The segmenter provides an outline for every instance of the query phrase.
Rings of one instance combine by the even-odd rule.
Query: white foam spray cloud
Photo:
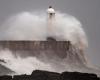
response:
[[[1,62],[3,63],[0,63],[1,64],[15,72],[17,73],[15,74],[31,74],[33,70],[44,70],[53,71],[55,70],[51,67],[52,66],[47,63],[42,62],[38,59],[35,57],[31,57],[23,58],[18,55],[17,56],[13,55],[16,54],[11,51],[7,49],[4,50],[1,50],[0,53],[0,59],[5,61],[5,63]]]
[[[75,17],[65,14],[58,12],[56,12],[55,19],[54,17],[52,25],[51,27],[49,23],[48,25],[48,19],[46,14],[40,12],[40,13],[39,15],[37,11],[37,14],[33,12],[34,13],[30,12],[23,12],[13,16],[4,23],[0,28],[0,40],[40,40],[38,41],[44,40],[42,41],[46,40],[46,38],[50,36],[56,38],[56,40],[67,41],[71,41],[71,43],[79,48],[84,49],[86,48],[88,44],[87,41],[86,36],[81,24]],[[51,30],[48,30],[48,26],[52,28],[52,32]]]
[[[40,15],[37,11],[36,13],[32,12],[24,12],[20,13],[10,17],[0,28],[0,40],[18,40],[41,41],[46,41],[47,37],[52,37],[56,39],[58,41],[70,41],[72,44],[73,45],[79,48],[84,51],[88,44],[85,33],[80,22],[74,17],[63,13],[57,12],[56,13],[55,17],[54,17],[51,22],[49,18],[48,20],[47,14],[43,13],[40,12]],[[3,63],[1,64],[9,68],[19,74],[29,74],[34,70],[38,69],[43,70],[54,71],[59,72],[59,70],[61,71],[66,70],[66,62],[62,63],[62,62],[60,63],[56,60],[58,59],[52,59],[52,63],[48,61],[48,62],[45,63],[45,61],[43,62],[42,60],[38,59],[34,56],[34,57],[21,58],[20,56],[15,57],[11,51],[7,50],[1,50],[0,53],[0,59],[2,59],[7,63]],[[57,64],[58,67],[54,66]],[[47,60],[47,56],[46,59],[44,60]],[[63,66],[65,67],[62,67]]]

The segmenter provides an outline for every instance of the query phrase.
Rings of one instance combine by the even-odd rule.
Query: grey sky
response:
[[[100,30],[99,32],[100,28],[99,26],[100,24],[100,0],[0,0],[0,24],[6,20],[4,19],[6,19],[13,14],[18,13],[24,11],[30,11],[39,10],[43,10],[47,9],[49,5],[53,5],[53,6],[55,9],[65,13],[67,13],[74,16],[80,20],[83,25],[83,29],[84,28],[88,38],[89,43],[89,47],[87,51],[88,57],[93,64],[100,66],[100,57],[99,59],[100,55],[100,48],[99,50],[100,46]]]

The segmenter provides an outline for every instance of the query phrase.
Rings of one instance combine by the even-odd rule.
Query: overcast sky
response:
[[[53,6],[55,9],[64,13],[67,13],[74,16],[79,20],[80,20],[87,35],[89,43],[89,47],[87,51],[88,57],[93,64],[96,65],[100,66],[100,52],[99,54],[100,50],[100,30],[99,32],[100,28],[100,0],[0,0],[0,24],[1,24],[10,16],[17,13],[25,11],[43,10],[46,10],[47,9],[49,5],[53,5]]]

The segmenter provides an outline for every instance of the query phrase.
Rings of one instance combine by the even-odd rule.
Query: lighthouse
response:
[[[49,6],[49,8],[47,10],[48,16],[49,18],[53,18],[55,15],[55,10],[51,7],[53,6]]]
[[[48,40],[52,39],[50,40],[56,40],[55,37],[54,33],[55,31],[54,27],[55,17],[55,11],[52,6],[48,6],[50,7],[47,9],[47,17],[48,15],[47,24],[47,31],[48,37],[47,35],[47,40],[50,39]]]

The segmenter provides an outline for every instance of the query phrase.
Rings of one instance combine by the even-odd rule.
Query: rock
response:
[[[25,75],[27,74],[21,75],[16,75],[12,78],[11,76],[4,75],[6,76],[0,76],[0,80],[100,80],[99,76],[98,78],[96,74],[83,73],[77,72],[64,72],[60,74],[60,73],[46,71],[36,70],[34,71],[33,71],[31,75]]]
[[[98,80],[100,79],[96,76],[98,75],[86,73],[74,72],[63,72],[60,76],[60,80]]]

